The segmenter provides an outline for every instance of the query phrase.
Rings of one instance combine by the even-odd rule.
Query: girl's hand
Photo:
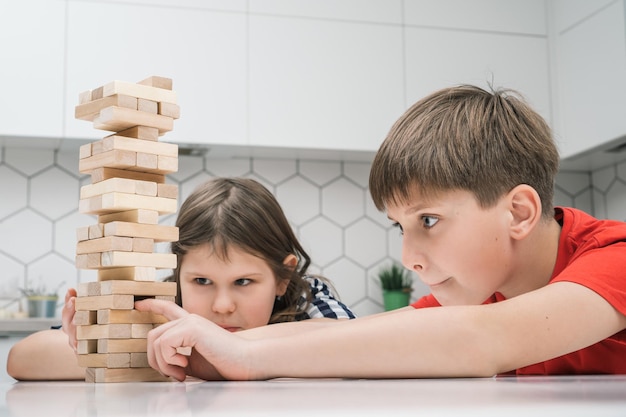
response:
[[[155,328],[148,333],[148,361],[149,365],[164,375],[172,377],[180,381],[185,379],[187,369],[191,367],[190,362],[195,371],[193,375],[205,379],[246,379],[250,377],[246,360],[249,356],[244,353],[247,341],[225,330],[206,319],[195,314],[191,314],[172,302],[153,299],[146,299],[135,302],[135,308],[140,311],[148,311],[165,316],[170,321]],[[199,358],[195,358],[194,353],[200,355],[203,363],[198,363]]]
[[[77,348],[76,327],[74,323],[75,309],[75,301],[77,294],[76,290],[72,288],[69,288],[65,296],[65,302],[64,306],[62,310],[62,330],[68,335],[68,339],[70,347],[76,352]]]

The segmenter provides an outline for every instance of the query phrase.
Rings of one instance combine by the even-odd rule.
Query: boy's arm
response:
[[[298,377],[344,377],[367,378],[428,377],[487,377],[553,358],[585,347],[602,340],[626,328],[626,317],[613,308],[606,300],[593,291],[575,283],[559,282],[506,301],[487,305],[427,308],[393,315],[376,317],[366,321],[354,320],[327,327],[318,333],[310,332],[304,337],[295,336],[257,341],[252,346],[243,346],[247,360],[242,363],[243,376],[263,379],[281,376]],[[324,361],[311,361],[311,357],[322,357]],[[222,361],[218,355],[212,361]]]
[[[343,377],[366,378],[439,377],[487,377],[553,358],[585,347],[602,340],[626,328],[626,318],[595,292],[577,284],[566,282],[559,282],[505,301],[487,305],[426,308],[339,322],[302,333],[251,340],[229,333],[205,320],[202,324],[203,331],[199,332],[195,317],[185,317],[154,329],[149,336],[149,355],[153,366],[166,374],[179,373],[176,369],[186,363],[175,351],[178,346],[191,346],[227,379],[265,379],[277,377]]]
[[[7,359],[7,373],[12,377],[18,380],[85,380],[85,368],[78,367],[76,354],[69,345],[67,335],[61,330],[50,329],[37,332],[30,335],[17,342],[10,350]]]

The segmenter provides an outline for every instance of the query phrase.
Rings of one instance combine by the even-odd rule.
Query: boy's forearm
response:
[[[430,324],[427,316],[434,312],[421,312],[414,316],[407,310],[399,314],[347,321],[302,335],[287,336],[277,339],[256,340],[250,354],[252,374],[261,379],[280,377],[306,378],[310,377],[379,378],[470,376],[490,376],[494,374],[489,366],[483,368],[480,362],[484,352],[472,352],[468,346],[462,342],[465,334],[460,325],[457,332],[438,332],[438,327],[446,322],[440,320],[437,325]],[[450,334],[456,335],[448,341]],[[473,356],[475,361],[467,361]]]

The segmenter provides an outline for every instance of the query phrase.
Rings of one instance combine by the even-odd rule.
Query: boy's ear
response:
[[[512,214],[510,231],[512,239],[520,240],[527,236],[541,219],[542,215],[542,206],[540,197],[534,188],[526,184],[522,184],[515,187],[508,193],[509,209]]]

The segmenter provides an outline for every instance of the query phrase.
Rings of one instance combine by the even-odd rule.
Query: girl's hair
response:
[[[174,272],[173,279],[177,282],[179,295],[176,302],[181,306],[179,276],[181,263],[187,251],[200,245],[209,244],[214,254],[224,260],[228,260],[229,248],[237,248],[266,261],[277,280],[290,279],[286,293],[276,301],[269,323],[295,320],[306,308],[311,299],[311,285],[303,278],[310,263],[310,258],[298,242],[282,209],[274,197],[264,186],[252,179],[240,178],[216,178],[205,182],[196,188],[181,206],[176,223],[179,230],[179,240],[171,243],[171,251],[178,256],[178,265]],[[286,265],[282,262],[291,254],[295,255],[298,261],[296,268]],[[306,301],[305,305],[300,305],[303,295]]]
[[[553,203],[554,181],[558,168],[559,156],[549,128],[545,121],[522,100],[519,94],[512,90],[487,91],[475,86],[462,85],[438,91],[419,101],[406,111],[394,125],[374,158],[369,179],[370,192],[377,208],[383,212],[389,203],[406,203],[410,201],[411,191],[415,186],[427,198],[443,191],[458,189],[472,192],[481,206],[487,208],[493,206],[499,198],[519,184],[528,184],[536,190],[541,199],[543,216],[553,216]]]

